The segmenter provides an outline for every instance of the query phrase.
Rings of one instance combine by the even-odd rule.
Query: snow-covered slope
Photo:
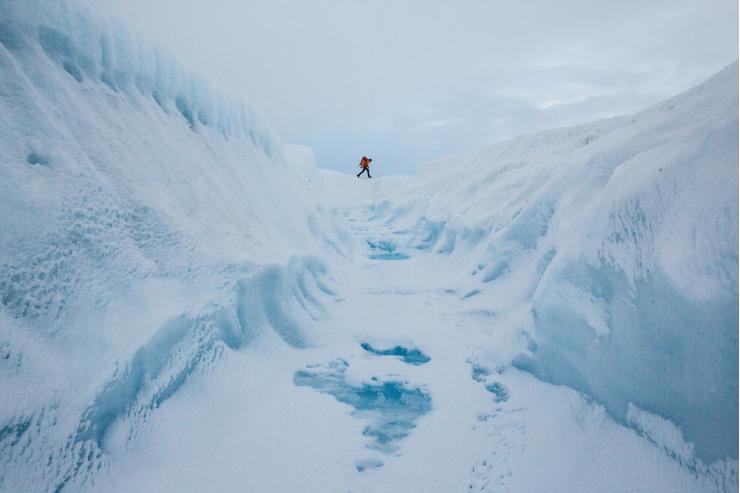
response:
[[[364,180],[314,168],[312,150],[282,144],[256,111],[237,96],[201,78],[115,22],[62,0],[0,0],[0,389],[0,491],[537,491],[696,491],[737,489],[737,128],[737,63],[697,88],[636,115],[522,137],[492,149],[430,163],[419,176]]]
[[[274,328],[288,344],[302,345],[317,310],[311,303],[324,267],[312,254],[334,248],[324,235],[333,229],[303,170],[290,161],[277,137],[256,110],[238,97],[185,70],[176,60],[130,35],[124,27],[64,1],[0,0],[0,308],[0,467],[0,490],[38,491],[68,483],[73,490],[82,470],[99,467],[102,443],[111,425],[123,416],[144,416],[169,398],[197,368],[217,360],[225,349],[244,346],[265,328]]]
[[[395,226],[400,248],[422,249],[439,256],[439,270],[447,272],[471,310],[483,310],[492,317],[491,327],[508,335],[498,335],[490,353],[498,355],[498,365],[511,361],[549,382],[568,385],[603,403],[614,417],[639,429],[645,424],[644,412],[666,418],[676,424],[697,455],[708,462],[738,455],[738,283],[738,198],[738,64],[734,63],[702,85],[635,115],[529,135],[464,158],[454,157],[431,163],[415,180],[399,191],[397,183],[378,191],[374,209]],[[658,432],[651,438],[659,442],[678,439]]]

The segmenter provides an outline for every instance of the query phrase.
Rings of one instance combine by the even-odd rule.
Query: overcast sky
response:
[[[78,0],[101,12],[117,16],[179,58],[192,69],[240,93],[261,108],[284,142],[313,146],[320,166],[353,172],[362,154],[372,156],[377,174],[411,173],[424,161],[440,155],[479,148],[524,133],[635,111],[697,84],[737,58],[738,0],[301,0]]]

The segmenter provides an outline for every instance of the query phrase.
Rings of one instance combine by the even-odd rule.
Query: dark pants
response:
[[[369,168],[363,168],[361,172],[357,174],[358,179],[364,172],[367,172],[368,178],[371,178],[370,171],[369,173]]]

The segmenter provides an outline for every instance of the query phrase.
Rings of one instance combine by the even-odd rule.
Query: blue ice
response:
[[[416,420],[431,410],[431,396],[423,389],[409,386],[403,382],[394,380],[382,381],[374,377],[371,382],[353,385],[346,380],[346,371],[349,365],[346,361],[338,359],[321,368],[309,367],[294,374],[294,383],[298,386],[308,386],[331,395],[340,402],[351,405],[354,409],[353,415],[370,421],[363,431],[363,435],[370,438],[369,448],[388,454],[395,452],[398,448],[396,442],[406,437],[416,426]]]
[[[396,244],[391,241],[385,240],[367,240],[368,245],[374,253],[370,255],[370,259],[381,260],[401,260],[410,258],[407,254],[396,251]]]
[[[509,398],[509,394],[506,388],[502,384],[498,383],[493,383],[485,385],[486,390],[494,395],[494,402],[506,402]]]
[[[367,240],[367,243],[370,248],[374,250],[379,250],[387,252],[393,252],[396,250],[396,246],[393,242],[386,240]]]
[[[472,369],[472,377],[474,381],[480,382],[484,382],[486,378],[490,373],[488,369],[484,367],[477,364],[473,364]]]
[[[428,362],[432,359],[416,348],[411,349],[398,345],[391,348],[382,350],[374,347],[370,344],[364,341],[360,346],[366,351],[381,356],[396,356],[401,358],[405,363],[419,366]]]
[[[400,252],[392,252],[388,253],[382,253],[374,254],[370,255],[370,258],[376,260],[402,260],[410,258],[408,255]]]

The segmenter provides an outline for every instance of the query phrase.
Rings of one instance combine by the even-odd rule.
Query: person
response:
[[[363,169],[357,175],[358,179],[363,173],[367,172],[368,178],[372,178],[371,177],[369,170],[369,166],[372,161],[372,159],[368,158],[364,155],[361,160],[359,166]]]

